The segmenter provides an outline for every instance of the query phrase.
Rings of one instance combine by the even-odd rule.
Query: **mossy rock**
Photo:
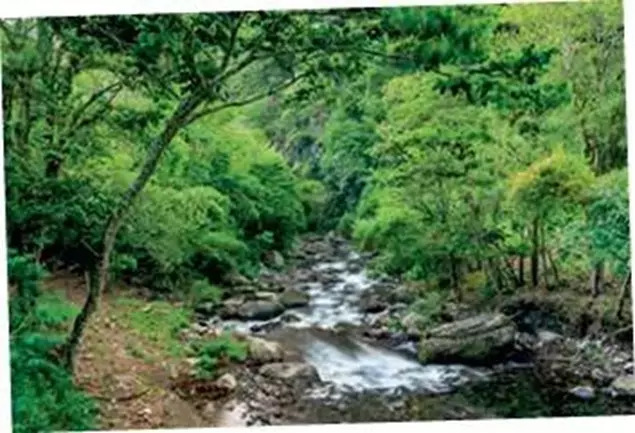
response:
[[[305,306],[310,302],[310,296],[306,293],[302,291],[294,289],[290,289],[283,292],[280,296],[280,303],[286,308],[295,308]]]
[[[482,315],[440,326],[429,331],[422,338],[419,345],[419,360],[423,363],[439,362],[444,363],[450,363],[454,362],[477,365],[489,364],[505,357],[513,347],[516,328],[512,321],[504,315]]]

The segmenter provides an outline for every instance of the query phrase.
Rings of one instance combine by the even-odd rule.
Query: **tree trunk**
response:
[[[452,282],[452,287],[456,295],[457,301],[462,302],[462,293],[460,289],[460,284],[457,266],[457,262],[455,258],[451,254],[450,259],[451,274]]]
[[[541,224],[539,229],[540,237],[539,241],[540,243],[540,253],[543,265],[543,276],[545,284],[545,288],[549,290],[548,267],[548,262],[546,248],[546,242],[545,235],[544,224]]]
[[[602,261],[596,264],[591,274],[591,279],[590,283],[592,296],[595,297],[599,296],[603,289],[603,284],[604,264]]]
[[[94,269],[86,271],[86,278],[87,296],[83,307],[80,313],[76,318],[73,324],[73,327],[66,342],[64,349],[64,361],[65,365],[70,371],[74,371],[75,366],[76,354],[82,335],[90,317],[94,312],[98,306],[100,294],[98,276]]]
[[[622,319],[623,310],[625,302],[627,298],[631,292],[631,274],[630,270],[628,274],[623,282],[621,287],[620,292],[616,314],[617,319]]]
[[[556,285],[560,285],[559,273],[556,265],[551,253],[547,250],[547,256],[549,260],[550,265],[554,273],[554,277],[555,279]]]
[[[535,218],[532,224],[532,244],[531,267],[532,287],[536,288],[538,286],[539,260],[539,247],[538,226],[539,218]]]
[[[518,283],[519,287],[521,287],[525,286],[525,272],[524,268],[525,260],[524,256],[520,255],[519,258],[518,279]]]
[[[161,156],[174,137],[186,122],[189,115],[203,102],[203,94],[195,94],[180,103],[178,107],[167,122],[161,133],[152,142],[141,170],[137,177],[125,192],[109,218],[104,234],[102,244],[102,249],[97,272],[92,271],[88,284],[88,294],[82,310],[75,320],[72,330],[66,343],[65,351],[66,365],[72,370],[74,366],[77,349],[86,326],[92,315],[98,307],[99,299],[108,283],[111,256],[115,243],[117,234],[126,214],[155,171]]]

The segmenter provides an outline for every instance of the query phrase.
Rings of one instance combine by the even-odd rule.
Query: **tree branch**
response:
[[[99,90],[92,95],[86,102],[76,109],[72,115],[68,126],[68,130],[72,130],[81,123],[80,120],[81,115],[93,104],[101,97],[113,89],[115,92],[108,101],[106,105],[108,105],[114,98],[123,87],[121,81],[118,81]]]
[[[264,92],[259,93],[245,99],[232,101],[202,110],[197,113],[193,113],[188,119],[185,124],[186,125],[193,123],[203,117],[217,112],[230,107],[244,106],[279,92],[293,85],[306,76],[306,74],[301,74],[289,80],[271,88]]]

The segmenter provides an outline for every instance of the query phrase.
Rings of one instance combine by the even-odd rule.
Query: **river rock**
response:
[[[247,301],[238,308],[238,317],[244,320],[269,320],[279,315],[284,311],[284,307],[280,303],[262,300],[254,300],[252,301]]]
[[[284,314],[280,316],[280,321],[283,323],[293,323],[298,322],[302,320],[299,316],[290,312],[285,312]]]
[[[247,341],[248,347],[248,355],[250,359],[257,363],[263,364],[264,363],[278,362],[283,360],[284,356],[284,351],[279,343],[255,337],[249,337]]]
[[[426,333],[421,340],[419,346],[419,358],[422,363],[437,362],[458,362],[468,364],[483,364],[495,361],[505,356],[513,347],[516,330],[515,325],[507,316],[500,314],[485,314],[467,319],[446,324],[433,329]]]
[[[265,377],[279,379],[287,381],[294,381],[301,380],[311,383],[319,380],[319,376],[315,367],[307,363],[301,362],[283,362],[279,363],[273,363],[264,365],[259,369],[259,373]]]
[[[224,281],[227,286],[234,287],[248,285],[252,282],[248,278],[235,271],[228,273],[224,280]]]
[[[538,341],[537,345],[541,346],[552,343],[560,341],[563,339],[563,335],[547,330],[538,330],[536,334]]]
[[[417,337],[417,338],[421,336],[421,332],[418,325],[419,319],[417,313],[411,312],[404,316],[401,320],[401,324],[407,334],[413,337]]]
[[[372,296],[362,300],[361,310],[366,313],[373,314],[381,312],[388,308],[388,304],[380,299],[378,296]]]
[[[204,302],[197,304],[194,308],[195,312],[203,316],[213,316],[215,313],[217,309],[217,304],[213,302]]]
[[[406,286],[402,286],[392,287],[391,285],[387,285],[392,289],[388,293],[388,301],[393,304],[398,303],[403,303],[410,304],[416,300],[416,294],[413,289]]]
[[[590,386],[577,386],[569,390],[570,394],[578,398],[586,401],[591,400],[595,398],[595,389]]]
[[[249,328],[251,332],[258,333],[265,332],[263,333],[269,332],[282,326],[281,320],[277,320],[273,320],[262,323],[258,323],[254,324]]]
[[[233,375],[229,373],[225,373],[219,378],[214,382],[217,387],[226,391],[227,392],[231,392],[235,390],[237,386],[237,380]]]
[[[246,295],[244,296],[253,297],[259,290],[259,288],[255,285],[243,285],[235,287],[234,287],[232,291],[237,294]]]
[[[279,297],[276,293],[268,291],[259,291],[254,294],[254,298],[257,300],[267,301],[275,303],[279,303]]]
[[[360,263],[356,262],[350,262],[349,264],[348,262],[347,268],[348,272],[353,273],[358,273],[362,271],[363,270],[363,266]]]
[[[370,317],[369,322],[369,326],[373,328],[386,328],[388,325],[391,318],[389,311],[384,311],[376,315]]]
[[[273,250],[275,251],[270,251],[266,253],[264,258],[267,265],[275,269],[282,269],[285,264],[284,258],[280,252]]]
[[[219,316],[224,319],[228,319],[235,318],[239,316],[239,310],[245,301],[244,296],[237,296],[224,300],[219,311]]]
[[[202,411],[202,415],[206,418],[212,420],[216,418],[218,410],[215,403],[212,401],[208,401],[205,405]]]
[[[612,382],[610,386],[610,390],[613,395],[617,397],[635,397],[635,375],[625,375],[617,378]]]
[[[289,289],[281,294],[280,299],[281,304],[286,308],[293,308],[300,307],[304,306],[308,304],[310,300],[310,296],[306,293],[300,290],[294,289]]]

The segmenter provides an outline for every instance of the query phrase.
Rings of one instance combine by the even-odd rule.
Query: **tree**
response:
[[[60,26],[74,28],[80,38],[78,43],[85,47],[95,44],[122,58],[119,63],[127,70],[116,72],[128,76],[140,74],[149,93],[174,97],[175,106],[171,114],[160,122],[161,126],[149,146],[145,160],[137,177],[113,208],[104,230],[102,244],[90,275],[88,295],[85,304],[72,329],[66,347],[66,362],[72,368],[74,356],[86,323],[97,307],[99,297],[107,284],[111,257],[118,231],[128,210],[149,181],[167,147],[183,128],[204,117],[230,107],[243,106],[294,86],[295,94],[305,97],[322,88],[331,80],[350,75],[361,69],[367,58],[377,56],[376,42],[391,26],[380,18],[381,12],[370,11],[327,11],[311,13],[291,13],[271,12],[140,17],[94,17],[65,19]],[[424,42],[415,45],[423,59],[435,67],[442,58],[425,42],[425,37],[439,37],[427,27],[414,27],[409,36],[424,36]],[[430,16],[435,20],[440,20],[450,31],[453,13],[448,9],[431,9]],[[250,80],[266,72],[267,80]],[[469,33],[459,33],[463,39],[469,38]]]

